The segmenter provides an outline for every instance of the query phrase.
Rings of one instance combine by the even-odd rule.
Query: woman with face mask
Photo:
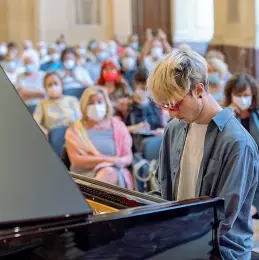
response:
[[[209,88],[210,93],[219,104],[222,105],[224,101],[224,86],[223,81],[222,81],[218,72],[211,72],[208,74],[208,78]]]
[[[23,61],[24,73],[20,74],[17,78],[17,80],[16,87],[21,97],[25,103],[28,107],[31,113],[33,113],[36,105],[41,101],[39,100],[45,97],[45,91],[43,87],[43,81],[44,75],[43,73],[39,71],[39,58],[37,54],[34,50],[27,50],[23,55],[22,59]]]
[[[121,74],[119,70],[116,66],[112,61],[105,61],[102,66],[101,73],[101,75],[97,82],[97,85],[102,87],[106,89],[113,105],[116,106],[117,101],[121,98],[126,97],[128,97],[132,95],[132,93],[131,89],[129,85],[126,81]]]
[[[63,51],[61,58],[62,64],[62,68],[59,72],[59,73],[63,80],[64,84],[64,89],[78,88],[82,88],[92,86],[93,82],[86,68],[77,66],[76,61],[76,54],[73,48],[68,48]]]
[[[35,120],[41,128],[45,135],[48,135],[48,132],[53,129],[69,125],[77,120],[81,119],[81,113],[80,109],[79,102],[75,97],[69,96],[63,96],[63,82],[59,75],[55,72],[49,72],[44,78],[44,88],[46,92],[46,96],[37,106],[33,115]]]
[[[112,106],[106,91],[101,88],[88,88],[84,93],[81,99],[81,109],[83,117],[82,120],[78,121],[71,125],[66,134],[66,144],[67,150],[71,163],[71,171],[80,174],[108,183],[114,184],[131,189],[133,188],[131,173],[125,168],[132,163],[132,153],[131,149],[132,145],[132,139],[125,125],[120,121],[112,116]]]
[[[229,79],[226,85],[225,90],[225,106],[229,106],[233,108],[233,111],[236,117],[247,131],[249,132],[259,146],[259,118],[258,89],[258,85],[255,79],[251,75],[244,73],[235,75]],[[251,214],[254,215],[259,211],[259,189],[255,195],[253,205],[254,205],[251,210]]]

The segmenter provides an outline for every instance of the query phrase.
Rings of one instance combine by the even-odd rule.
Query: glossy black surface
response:
[[[179,259],[183,260],[196,259],[209,259],[218,256],[217,239],[216,241],[218,224],[216,209],[223,206],[223,200],[214,199],[214,200],[195,202],[189,204],[174,206],[160,204],[160,205],[145,206],[140,208],[123,210],[117,213],[112,213],[105,215],[98,215],[91,218],[92,223],[81,228],[76,233],[76,240],[79,246],[82,250],[87,251],[83,259],[87,260],[102,259],[112,260],[121,259],[126,260],[147,259],[151,259],[155,260],[160,259]]]
[[[63,220],[71,216],[86,215],[92,212],[84,198],[68,173],[65,167],[52,150],[46,138],[29,112],[26,106],[20,98],[15,88],[11,83],[0,66],[0,118],[1,122],[0,127],[0,163],[1,167],[0,182],[0,226],[4,224],[15,226],[22,223],[38,220],[55,219]]]

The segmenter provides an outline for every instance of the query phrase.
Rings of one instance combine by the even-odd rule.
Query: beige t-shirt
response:
[[[195,197],[195,190],[199,173],[201,162],[203,157],[205,137],[208,125],[205,125],[193,123],[189,125],[188,132],[181,160],[179,180],[177,193],[177,200],[183,200],[193,198]]]

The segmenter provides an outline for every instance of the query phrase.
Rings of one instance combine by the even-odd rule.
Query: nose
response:
[[[169,111],[169,114],[171,118],[174,118],[178,113],[178,111]]]

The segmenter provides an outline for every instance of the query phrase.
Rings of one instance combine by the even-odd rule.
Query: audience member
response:
[[[107,44],[101,41],[99,43],[98,41],[96,48],[92,50],[94,55],[95,59],[88,62],[86,67],[90,74],[90,75],[94,82],[96,82],[100,76],[101,74],[101,70],[103,62],[109,59],[109,54]]]
[[[121,57],[121,70],[122,74],[129,84],[132,89],[133,89],[133,78],[135,73],[136,73],[138,65],[137,54],[135,50],[131,47],[127,47],[123,53]]]
[[[71,125],[66,134],[66,143],[68,155],[71,162],[71,171],[109,183],[113,184],[117,184],[122,187],[133,188],[131,173],[125,168],[132,163],[132,153],[131,149],[132,145],[132,139],[125,125],[120,121],[112,116],[112,106],[105,90],[101,88],[87,88],[81,99],[81,108],[83,119]]]
[[[75,52],[73,48],[68,48],[63,51],[61,58],[62,64],[62,69],[58,71],[63,80],[64,84],[64,89],[79,88],[88,87],[94,85],[93,81],[88,72],[85,68],[77,66],[76,63],[76,56]]]
[[[50,60],[47,62],[41,65],[40,70],[45,71],[43,72],[52,71],[57,71],[61,69],[62,67],[62,63],[60,59],[61,55],[60,56],[60,51],[57,45],[56,44],[52,44],[49,48],[49,52]]]
[[[47,135],[50,130],[60,127],[64,126],[68,126],[75,121],[81,119],[81,113],[80,109],[79,102],[75,97],[69,96],[63,96],[63,82],[60,76],[55,72],[50,72],[44,76],[44,87],[47,94],[45,99],[42,99],[37,106],[33,116],[35,120],[41,128],[46,135]]]
[[[210,72],[208,75],[209,92],[220,105],[222,105],[224,101],[224,84],[220,77],[219,73],[217,72]]]
[[[38,55],[36,55],[34,50],[29,49],[23,53],[23,58],[22,56],[24,66],[24,70],[25,72],[21,74],[17,77],[17,83],[16,85],[18,90],[21,97],[29,108],[31,109],[31,112],[33,112],[35,106],[39,103],[41,99],[45,97],[45,91],[43,87],[43,79],[44,75],[43,73],[39,71],[39,63],[40,63]]]
[[[151,29],[147,29],[146,42],[142,50],[141,55],[141,62],[144,67],[149,71],[153,71],[161,60],[164,58],[164,54],[170,52],[172,49],[171,45],[168,43],[166,34],[160,29],[158,31],[157,37],[154,38]]]
[[[127,97],[131,96],[132,92],[129,85],[123,77],[118,69],[115,64],[111,61],[105,61],[102,66],[101,71],[101,75],[97,82],[97,85],[102,87],[106,89],[113,105],[116,106],[116,104],[120,98]]]
[[[47,42],[41,41],[37,43],[37,45],[36,49],[38,52],[40,59],[40,63],[43,64],[44,64],[50,61],[51,58],[50,57],[48,54],[48,47],[46,43]]]

